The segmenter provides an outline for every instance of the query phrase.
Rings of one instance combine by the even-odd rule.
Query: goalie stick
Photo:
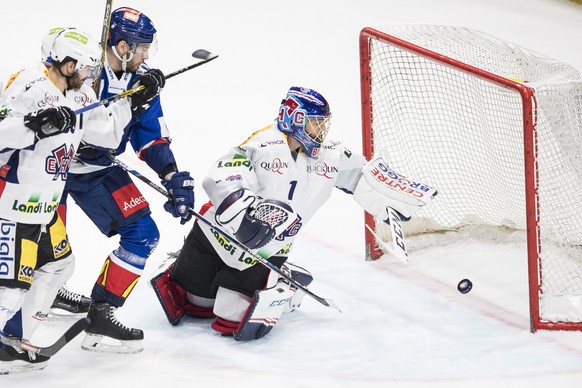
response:
[[[341,311],[335,302],[331,299],[321,297],[315,294],[301,284],[269,261],[254,253],[242,243],[237,240],[214,223],[198,213],[193,209],[189,207],[189,213],[224,236],[227,239],[238,245],[241,249],[251,256],[264,266],[273,271],[323,305],[335,309],[341,313]],[[169,199],[172,199],[171,195],[164,189],[137,171],[132,169],[122,161],[110,154],[110,159],[113,163],[136,177]]]
[[[219,54],[214,54],[204,49],[197,49],[192,55],[195,59],[200,59],[200,61],[166,75],[165,78],[168,79],[187,71],[209,62],[217,58]],[[85,112],[117,100],[131,95],[143,89],[143,84],[134,88],[126,90],[116,95],[102,99],[96,102],[74,111],[75,115],[78,115]]]
[[[368,225],[365,226],[372,234],[381,248],[387,253],[395,257],[403,263],[408,264],[409,260],[401,224],[401,219],[397,212],[393,208],[388,208],[389,217],[393,244],[392,247],[388,244]]]
[[[0,340],[3,344],[22,349],[22,350],[46,357],[52,357],[74,338],[88,327],[90,322],[88,318],[84,317],[76,322],[53,344],[47,347],[40,347],[24,342],[18,338],[7,337],[0,335]]]

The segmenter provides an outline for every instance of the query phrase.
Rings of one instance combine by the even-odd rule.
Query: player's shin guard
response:
[[[96,283],[92,291],[91,298],[95,301],[109,303],[117,307],[121,307],[136,285],[140,278],[147,258],[140,257],[127,251],[120,247],[111,253],[105,261]]]
[[[290,289],[289,285],[283,281],[279,281],[275,286],[265,290],[260,291],[256,291],[239,323],[222,317],[219,308],[216,312],[217,316],[211,327],[224,335],[232,335],[236,341],[245,341],[259,339],[268,334],[277,322],[294,294],[294,290]],[[239,306],[243,305],[244,296],[241,295]],[[228,290],[231,294],[235,291]]]
[[[179,324],[183,316],[186,315],[197,318],[211,318],[215,316],[212,311],[212,307],[203,307],[190,303],[187,297],[187,292],[174,281],[170,276],[175,264],[171,264],[165,271],[152,278],[150,282],[163,309],[170,324],[175,326]]]

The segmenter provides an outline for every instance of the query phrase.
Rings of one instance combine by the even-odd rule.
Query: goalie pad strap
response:
[[[362,174],[354,192],[354,199],[369,213],[383,220],[388,218],[387,207],[393,208],[405,218],[408,219],[426,204],[431,202],[437,191],[424,184],[405,177],[393,171],[380,156],[368,162],[362,169]]]

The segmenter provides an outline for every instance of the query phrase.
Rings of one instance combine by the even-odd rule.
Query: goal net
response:
[[[543,55],[474,30],[459,27],[426,25],[404,25],[362,30],[360,36],[362,110],[364,154],[368,157],[382,155],[395,171],[422,181],[438,190],[438,197],[403,226],[406,235],[458,229],[471,225],[484,225],[525,230],[527,237],[531,330],[544,329],[582,330],[582,156],[582,81],[579,72],[570,66]],[[377,258],[381,255],[375,235],[390,242],[389,228],[366,213],[366,224],[375,234],[366,229],[367,256]]]

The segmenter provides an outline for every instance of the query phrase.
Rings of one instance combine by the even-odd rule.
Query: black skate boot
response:
[[[87,316],[91,322],[89,326],[86,330],[86,336],[82,343],[81,347],[85,350],[98,352],[121,353],[136,353],[143,350],[143,343],[144,335],[142,330],[127,327],[118,321],[114,314],[117,308],[107,303],[100,303],[92,302]]]
[[[47,365],[49,357],[32,354],[5,344],[0,350],[0,375],[25,373],[44,369]]]
[[[91,299],[82,295],[69,290],[64,286],[59,289],[59,290],[51,307],[51,309],[60,309],[72,314],[84,314],[88,312],[91,301]],[[51,311],[52,314],[60,316],[59,312],[55,311]]]

